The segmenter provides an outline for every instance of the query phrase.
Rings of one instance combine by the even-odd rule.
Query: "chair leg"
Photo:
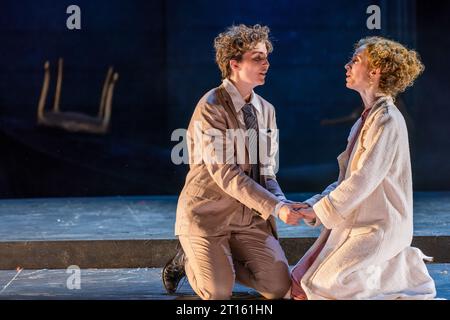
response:
[[[105,133],[107,131],[109,126],[112,108],[112,101],[115,84],[118,79],[118,73],[114,73],[113,77],[110,83],[108,88],[106,100],[105,111],[102,123],[102,127]]]
[[[100,119],[103,118],[105,111],[106,100],[108,88],[111,81],[111,77],[113,72],[113,68],[111,65],[108,69],[106,77],[104,83],[102,91],[99,109],[98,116]]]
[[[53,112],[59,112],[60,108],[60,101],[61,91],[63,72],[63,59],[61,58],[59,58],[58,63],[58,71],[56,88],[54,101]]]
[[[50,77],[49,65],[49,61],[46,61],[44,65],[44,78],[40,96],[38,104],[37,117],[37,122],[39,123],[43,122],[44,118],[44,111],[49,87]]]

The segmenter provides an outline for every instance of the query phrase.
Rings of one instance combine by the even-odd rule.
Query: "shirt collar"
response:
[[[222,82],[225,89],[230,96],[233,103],[235,109],[237,113],[241,110],[244,105],[247,104],[235,86],[230,80],[226,78]],[[260,101],[257,97],[254,91],[252,90],[250,102],[260,114],[262,111],[262,107]]]

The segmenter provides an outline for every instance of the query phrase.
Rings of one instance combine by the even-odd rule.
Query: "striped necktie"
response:
[[[260,173],[259,169],[258,148],[258,126],[256,114],[254,106],[250,103],[244,105],[242,109],[244,114],[244,120],[248,134],[248,138],[249,144],[248,143],[249,156],[251,167],[251,171],[250,175],[253,179],[259,183],[259,177]]]

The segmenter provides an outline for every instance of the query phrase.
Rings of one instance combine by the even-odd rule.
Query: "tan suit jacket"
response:
[[[220,235],[228,230],[230,223],[238,221],[241,226],[250,225],[255,215],[267,221],[275,237],[277,238],[275,220],[272,214],[276,206],[284,196],[279,187],[274,174],[266,175],[261,175],[259,184],[248,176],[251,167],[248,160],[248,149],[245,150],[245,161],[238,161],[237,156],[238,147],[236,141],[231,143],[234,147],[234,152],[230,155],[225,152],[221,155],[211,145],[229,145],[230,141],[227,135],[227,129],[246,129],[239,120],[231,98],[223,84],[219,87],[211,90],[201,98],[196,107],[190,122],[187,133],[187,141],[189,153],[190,169],[187,175],[184,186],[179,197],[177,208],[175,230],[175,235],[192,235],[207,236]],[[274,142],[269,140],[275,138],[276,128],[259,127],[260,133],[268,132],[267,136],[269,152],[273,158],[277,150],[273,150]],[[254,93],[263,105],[264,118],[275,119],[275,111],[272,105]],[[197,152],[200,146],[202,151],[200,159]],[[218,163],[204,160],[216,159]]]

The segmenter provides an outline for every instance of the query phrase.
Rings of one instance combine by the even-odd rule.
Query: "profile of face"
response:
[[[240,61],[235,60],[231,60],[230,64],[232,71],[232,77],[241,82],[243,82],[249,86],[255,87],[259,85],[263,85],[270,65],[268,61],[268,54],[266,46],[264,42],[259,42],[253,49],[244,53]]]
[[[362,92],[367,90],[374,86],[378,87],[379,77],[379,70],[371,70],[369,64],[367,50],[364,46],[360,46],[354,53],[351,60],[345,65],[346,73],[346,84],[347,88],[352,89],[359,92]]]

